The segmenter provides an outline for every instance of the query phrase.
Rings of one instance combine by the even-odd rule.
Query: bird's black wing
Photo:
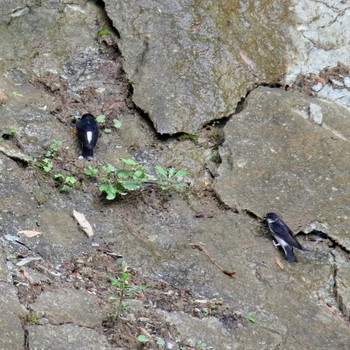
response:
[[[268,224],[270,228],[270,229],[276,236],[280,238],[284,241],[289,245],[296,248],[303,250],[303,248],[299,242],[298,242],[290,228],[280,219],[276,221]]]

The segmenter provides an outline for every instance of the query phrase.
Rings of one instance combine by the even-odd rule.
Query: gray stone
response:
[[[61,325],[31,326],[27,327],[29,347],[32,350],[98,350],[107,350],[112,349],[109,345],[105,337],[94,330],[77,326],[78,325],[69,324],[65,325]]]
[[[101,326],[102,321],[107,317],[107,312],[100,307],[97,300],[92,296],[78,290],[65,288],[54,291],[47,291],[42,293],[30,307],[36,315],[47,318],[51,324],[73,323],[80,326],[92,328]]]
[[[7,156],[8,157],[14,160],[19,160],[25,163],[29,163],[31,160],[30,156],[27,155],[20,151],[13,143],[9,142],[1,142],[0,145],[0,152]]]
[[[88,111],[118,118],[123,122],[122,129],[101,136],[97,151],[98,161],[113,161],[120,155],[126,157],[134,156],[147,166],[157,164],[190,170],[198,191],[187,191],[186,198],[146,190],[138,197],[103,204],[92,194],[73,189],[67,196],[60,194],[33,170],[22,168],[7,156],[0,154],[1,234],[14,238],[19,229],[36,229],[44,232],[41,236],[22,240],[21,250],[31,249],[41,254],[49,271],[59,267],[63,277],[65,267],[51,265],[91,252],[91,243],[78,228],[71,216],[73,209],[83,212],[94,226],[95,242],[125,256],[130,266],[147,275],[208,298],[218,298],[232,313],[231,328],[224,320],[212,317],[200,320],[183,313],[168,314],[169,319],[178,326],[189,344],[204,341],[213,347],[248,349],[266,348],[348,350],[350,341],[349,327],[324,305],[333,305],[335,311],[349,316],[349,281],[347,256],[337,256],[327,244],[301,240],[312,252],[296,252],[300,264],[288,265],[280,251],[275,248],[263,225],[242,212],[242,208],[263,217],[267,210],[278,210],[293,229],[320,229],[348,249],[348,177],[350,125],[348,110],[324,101],[267,89],[259,89],[251,94],[242,113],[233,116],[225,127],[226,141],[220,152],[223,162],[217,171],[212,163],[209,170],[219,178],[214,188],[224,202],[241,213],[222,209],[211,193],[211,179],[205,173],[205,159],[211,159],[210,149],[205,143],[171,138],[161,143],[134,108],[120,107],[119,97],[131,105],[128,82],[119,85],[124,67],[134,89],[134,101],[149,115],[159,133],[194,132],[209,120],[232,114],[239,99],[259,83],[276,84],[285,73],[316,72],[342,58],[348,63],[347,29],[330,39],[328,24],[339,32],[341,25],[331,23],[337,17],[347,23],[347,4],[334,1],[319,3],[313,2],[303,18],[303,8],[310,3],[302,0],[292,13],[287,4],[275,1],[253,1],[248,4],[223,1],[201,2],[191,0],[157,1],[106,1],[106,9],[120,34],[119,46],[126,62],[123,68],[117,49],[109,59],[96,38],[98,31],[107,25],[96,2],[83,0],[18,1],[3,0],[0,4],[0,55],[1,59],[0,119],[3,131],[16,127],[20,149],[26,154],[43,156],[54,139],[63,140],[67,152],[74,152],[77,148],[68,116]],[[57,280],[58,292],[46,291],[30,305],[42,318],[39,325],[28,326],[29,349],[109,349],[106,338],[98,332],[80,326],[99,327],[104,313],[93,299],[78,291],[64,289]],[[24,334],[20,320],[26,318],[26,311],[20,306],[14,286],[2,283],[0,297],[1,332],[0,349],[24,349]],[[224,275],[211,261],[204,251],[194,250],[191,243],[202,244],[214,259],[227,270],[237,272],[233,278]],[[321,126],[310,120],[311,103],[319,106],[323,116]],[[327,85],[322,92],[347,100],[348,95]],[[5,255],[0,252],[0,278],[3,283],[7,278]],[[301,37],[300,51],[294,50],[285,33]],[[294,13],[301,13],[296,31],[287,24]],[[137,319],[139,309],[147,313],[138,300],[132,309],[130,319]],[[67,167],[81,173],[80,165],[68,162]],[[16,240],[5,242],[13,249],[20,248]],[[93,100],[80,94],[85,89],[92,92]],[[246,320],[250,312],[256,317],[256,324]],[[37,274],[34,282],[45,280],[44,276]],[[48,323],[71,322],[75,324],[53,325]],[[341,40],[345,45],[331,49]],[[317,28],[329,38],[321,38]],[[111,36],[102,39],[114,43]],[[283,270],[275,261],[284,263]],[[314,14],[321,9],[320,17]]]
[[[350,77],[345,77],[344,79],[344,83],[347,88],[350,88]]]
[[[344,30],[344,28],[349,28],[350,22],[348,3],[338,0],[331,0],[323,2],[304,0],[293,1],[291,8],[294,15],[295,24],[291,26],[289,32],[297,48],[290,57],[288,71],[286,79],[287,84],[291,84],[299,73],[305,75],[309,73],[317,74],[325,68],[336,67],[339,62],[350,67],[350,58],[348,53],[350,48],[350,44],[349,40],[350,34],[349,30]]]
[[[1,243],[0,244],[0,282],[8,282],[8,273],[6,261],[6,254]]]
[[[45,258],[60,262],[68,256],[74,255],[83,250],[91,249],[91,243],[84,233],[79,228],[77,224],[74,220],[71,214],[63,211],[62,206],[60,212],[52,209],[44,209],[30,219],[27,224],[30,228],[30,222],[36,222],[38,225],[42,234],[33,238],[21,237],[21,242]]]
[[[335,280],[335,285],[334,285],[337,302],[342,313],[348,319],[350,319],[350,264],[349,259],[339,252],[335,252],[335,263],[334,261],[336,271]]]
[[[272,0],[264,6],[250,6],[244,5],[219,1],[208,3],[199,3],[193,0],[178,0],[159,2],[151,0],[133,1],[128,0],[120,1],[105,0],[106,10],[120,36],[119,45],[126,62],[124,66],[134,90],[133,100],[150,117],[159,133],[170,134],[181,132],[193,133],[210,120],[222,118],[234,112],[237,102],[259,81],[266,83],[276,84],[285,71],[285,59],[289,46],[289,40],[285,35],[288,19],[285,15],[288,6]]]
[[[217,318],[211,317],[200,319],[191,316],[182,312],[178,312],[168,313],[164,312],[167,322],[174,324],[177,328],[179,333],[184,340],[187,346],[195,347],[201,343],[205,343],[210,349],[234,350],[238,348],[234,338],[234,335],[223,328],[222,324]]]
[[[2,220],[0,224],[4,233],[14,233],[15,228],[19,228],[16,223],[17,219],[16,214],[27,215],[33,212],[37,203],[29,191],[28,186],[22,175],[23,175],[23,169],[15,162],[0,152],[0,175],[2,179],[0,183],[0,192],[3,198],[12,199],[0,202],[0,216]],[[6,221],[8,217],[9,221]]]
[[[222,201],[232,208],[250,211],[262,218],[268,212],[278,212],[294,230],[305,230],[311,223],[320,222],[328,227],[325,232],[350,252],[350,232],[348,222],[350,215],[348,200],[350,193],[349,163],[350,157],[349,133],[350,129],[350,112],[344,108],[318,99],[317,104],[322,108],[323,118],[322,127],[305,119],[305,112],[315,100],[301,95],[265,88],[259,88],[250,95],[245,109],[229,121],[225,128],[226,140],[219,152],[223,161],[220,167],[215,188]]]
[[[27,312],[26,311],[19,302],[16,293],[16,289],[11,285],[6,283],[0,282],[0,313],[1,317],[0,328],[1,337],[0,338],[0,349],[6,349],[23,350],[24,342],[25,337],[24,330],[21,323],[21,319],[25,318]]]
[[[316,124],[321,125],[323,120],[322,108],[317,104],[313,103],[310,103],[309,111],[310,113],[310,120]]]

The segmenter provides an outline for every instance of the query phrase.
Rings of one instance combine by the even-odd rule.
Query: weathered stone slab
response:
[[[323,2],[304,0],[292,1],[291,9],[295,15],[295,24],[290,31],[294,44],[299,48],[292,53],[293,59],[290,60],[286,82],[290,83],[295,79],[298,74],[305,74],[312,73],[317,74],[325,68],[336,67],[340,61],[344,65],[350,66],[350,58],[349,54],[350,46],[349,38],[350,34],[348,30],[344,30],[344,28],[349,28],[350,24],[349,8],[348,3],[338,0],[332,0]]]
[[[24,330],[21,323],[21,318],[24,318],[26,314],[26,310],[21,306],[18,300],[14,286],[6,283],[0,282],[0,325],[0,349],[22,350],[24,345]]]
[[[21,237],[21,242],[45,258],[51,259],[51,261],[57,261],[61,262],[69,256],[74,255],[83,250],[91,249],[91,243],[83,231],[81,231],[71,215],[66,212],[47,209],[49,210],[43,210],[37,218],[31,218],[28,222],[30,225],[36,219],[39,223],[42,234],[33,238]]]
[[[28,326],[28,332],[29,346],[31,350],[63,350],[61,349],[70,350],[106,350],[111,349],[105,337],[94,330],[77,326],[77,325],[68,324],[66,325],[54,326],[50,325],[44,326]]]
[[[158,132],[170,134],[181,132],[193,133],[200,127],[211,120],[221,118],[234,112],[237,102],[258,82],[276,84],[285,71],[288,42],[286,35],[288,5],[275,1],[263,1],[261,5],[255,3],[248,7],[237,2],[218,1],[206,2],[199,2],[192,0],[155,1],[151,0],[127,0],[121,1],[105,0],[106,10],[120,36],[119,45],[125,60],[124,66],[134,90],[133,99],[150,117]]]
[[[281,214],[292,229],[309,231],[311,227],[321,229],[350,251],[350,208],[349,204],[350,188],[350,175],[349,171],[350,157],[350,113],[346,108],[332,104],[322,100],[305,97],[303,95],[265,88],[260,88],[250,94],[245,110],[234,116],[225,127],[226,140],[220,150],[222,160],[215,188],[222,201],[233,208],[250,211],[261,217],[272,211]],[[321,126],[312,119],[310,104],[318,104],[323,115]]]
[[[53,292],[49,291],[42,293],[30,307],[37,316],[47,318],[51,324],[73,323],[80,326],[92,328],[101,326],[103,319],[105,319],[107,315],[100,307],[96,300],[91,296],[78,290],[65,288]]]

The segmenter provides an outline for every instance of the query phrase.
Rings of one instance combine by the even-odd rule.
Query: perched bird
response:
[[[274,238],[278,242],[274,245],[282,247],[285,253],[287,259],[289,263],[294,263],[298,261],[294,253],[293,248],[296,248],[302,250],[308,250],[301,245],[297,240],[292,231],[283,221],[277,214],[273,213],[267,213],[266,216],[268,226]]]
[[[99,134],[99,129],[98,124],[95,119],[91,114],[84,114],[78,122],[76,123],[77,135],[82,148],[82,157],[88,159],[93,157],[93,151],[97,143],[98,138]]]

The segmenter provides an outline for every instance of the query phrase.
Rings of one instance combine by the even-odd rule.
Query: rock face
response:
[[[150,0],[128,0],[118,1],[106,0],[106,11],[121,36],[118,44],[125,59],[124,66],[134,90],[133,99],[136,104],[149,115],[159,133],[173,134],[180,132],[193,133],[209,121],[227,116],[234,112],[238,101],[256,84],[261,83],[276,84],[285,72],[286,63],[285,58],[288,51],[288,40],[285,36],[288,6],[277,1],[265,0],[260,3],[253,1],[244,5],[238,1],[197,2],[193,0],[178,0],[162,2]]]
[[[261,217],[270,211],[280,213],[289,222],[292,228],[307,231],[312,227],[320,229],[328,234],[350,252],[350,234],[348,221],[350,216],[348,201],[350,190],[349,164],[350,160],[350,112],[344,108],[321,100],[267,88],[259,88],[250,95],[245,109],[229,121],[225,128],[226,139],[220,151],[222,161],[215,187],[221,199],[232,208],[250,211]],[[312,112],[317,110],[317,116]]]
[[[298,74],[318,73],[326,67],[335,67],[340,62],[348,66],[350,63],[350,58],[348,53],[350,48],[349,37],[349,30],[344,30],[341,28],[349,28],[350,23],[348,3],[343,1],[328,1],[321,3],[315,1],[299,0],[294,2],[291,8],[295,15],[295,24],[290,32],[294,42],[298,49],[293,52],[290,61],[290,66],[288,70],[287,83],[293,82]]]
[[[105,10],[101,1],[73,0],[30,1],[18,0],[0,0],[0,75],[0,177],[0,349],[111,349],[116,344],[135,349],[136,336],[146,327],[153,338],[161,336],[168,341],[167,348],[192,348],[205,343],[212,349],[349,349],[350,338],[348,325],[344,321],[350,315],[349,236],[349,111],[335,104],[276,89],[256,88],[256,84],[278,84],[285,74],[315,73],[343,59],[338,72],[343,92],[350,90],[350,79],[344,52],[348,52],[348,31],[333,19],[347,21],[346,1],[299,1],[291,12],[288,3],[271,0],[254,1],[136,0],[105,1]],[[155,190],[152,184],[141,191],[112,202],[100,200],[99,179],[86,179],[86,169],[97,166],[102,171],[107,163],[117,165],[118,157],[133,158],[143,165],[190,170],[193,186],[186,196]],[[137,327],[120,329],[130,337],[113,339],[103,305],[114,315],[116,305],[107,301],[119,290],[105,277],[120,276],[119,259],[121,255],[137,273],[171,284],[170,294],[157,285],[155,295],[135,303],[148,311],[155,307],[162,319],[153,320],[129,309],[127,323]],[[267,211],[277,211],[294,230],[321,230],[333,239],[316,245],[310,240],[301,242],[312,251],[296,252],[300,264],[288,265],[273,245],[263,224],[246,214],[245,210],[262,218]],[[102,127],[95,161],[78,161],[79,149],[72,134],[74,116],[85,112],[106,115],[107,124]],[[96,234],[90,240],[83,234],[71,216],[74,209],[85,214]],[[49,155],[52,141],[58,139],[65,145],[53,160],[53,171],[40,170],[40,160]],[[215,125],[201,126],[215,119],[230,116],[246,93],[250,93],[243,110],[231,118],[224,127]],[[65,193],[58,192],[62,184],[53,178],[61,173],[75,177],[79,185]],[[196,297],[195,307],[184,305],[185,299],[161,299],[183,294]],[[27,238],[17,233],[23,230],[40,230],[41,235]],[[159,138],[157,134],[197,133],[193,136]],[[299,27],[290,32],[290,18],[299,13]],[[236,274],[232,278],[220,272],[213,261]],[[316,80],[317,90],[328,91],[322,79]],[[308,57],[306,70],[299,69],[300,58]],[[173,337],[165,328],[166,318],[176,333]],[[148,114],[157,130],[149,125],[140,109]],[[121,121],[121,129],[114,130],[113,118]],[[232,209],[218,205],[217,196]],[[326,80],[336,90],[337,80]],[[309,49],[319,48],[319,57]],[[328,25],[338,33],[332,37]],[[315,13],[336,15],[315,17]],[[290,44],[287,32],[297,44]]]

